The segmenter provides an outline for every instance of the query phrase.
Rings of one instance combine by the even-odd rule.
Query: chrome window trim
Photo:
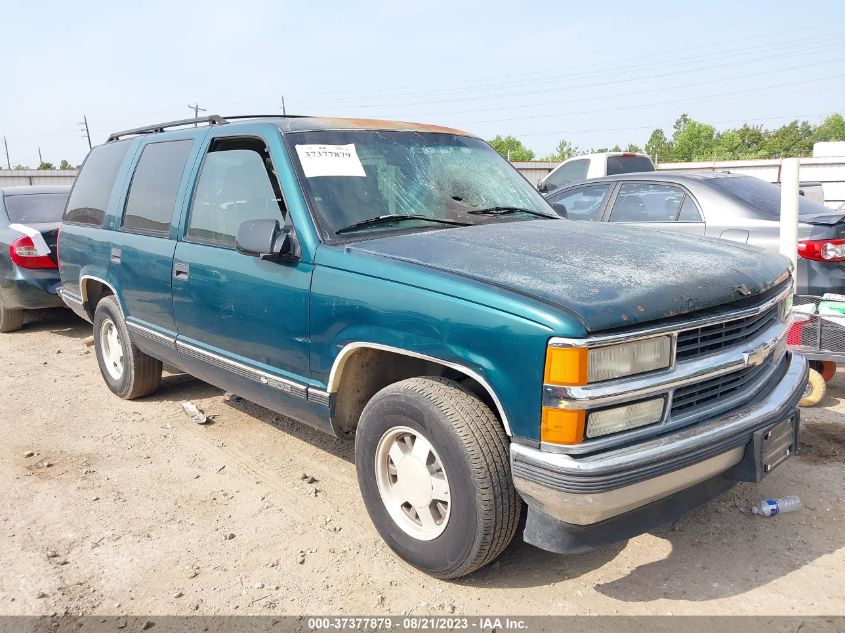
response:
[[[548,343],[548,347],[586,347],[590,348],[644,339],[667,334],[677,334],[683,331],[758,315],[771,308],[793,292],[792,283],[787,283],[780,292],[763,303],[747,308],[720,313],[705,317],[694,318],[680,323],[668,325],[655,325],[617,333],[603,334],[581,338],[552,337]]]
[[[476,372],[463,365],[444,360],[431,356],[392,346],[375,343],[357,341],[345,345],[340,351],[334,361],[331,369],[327,386],[328,394],[336,393],[339,387],[340,379],[345,363],[352,353],[360,349],[368,348],[391,352],[436,363],[461,372],[479,383],[488,393],[495,404],[507,435],[512,436],[511,428],[503,406],[498,397],[487,381]]]

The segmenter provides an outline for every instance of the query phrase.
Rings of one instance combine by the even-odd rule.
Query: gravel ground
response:
[[[423,614],[833,614],[845,612],[845,465],[845,406],[842,374],[833,379],[826,400],[817,408],[805,410],[802,452],[757,485],[743,484],[670,526],[588,554],[563,558],[515,541],[497,563],[455,583],[428,578],[397,559],[374,532],[357,491],[351,446],[249,403],[229,401],[222,391],[185,375],[167,374],[157,395],[135,401],[121,401],[105,388],[92,351],[82,344],[91,327],[63,309],[41,313],[20,332],[0,336],[0,416],[4,430],[0,458],[0,614]],[[800,511],[768,519],[751,515],[748,508],[760,498],[798,494],[805,504]],[[191,400],[215,418],[202,427],[181,411],[182,400]]]

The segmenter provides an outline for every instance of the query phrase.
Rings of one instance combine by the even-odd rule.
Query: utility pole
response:
[[[90,135],[89,128],[86,115],[83,115],[83,122],[79,122],[80,129],[83,133],[83,138],[87,138],[87,140],[89,147],[89,151],[92,147]]]
[[[3,138],[7,163],[7,167],[10,171],[11,170],[11,166],[9,156],[8,144],[5,135]]]
[[[43,160],[41,152],[40,145],[38,148],[39,164],[39,168],[42,163],[43,165]]]
[[[286,108],[284,95],[282,95],[281,100],[282,104],[283,116],[286,116]]]
[[[194,111],[194,119],[198,118],[198,114],[200,110],[201,111],[205,112],[206,110],[205,108],[201,108],[197,103],[193,104],[194,105],[188,104],[187,108],[188,107]],[[194,127],[197,127],[197,122],[195,120],[194,124]]]

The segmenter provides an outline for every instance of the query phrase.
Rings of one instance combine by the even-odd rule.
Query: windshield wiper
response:
[[[387,224],[398,221],[418,220],[446,224],[462,226],[470,225],[470,223],[411,214],[398,214],[394,215],[389,214],[378,216],[354,223],[336,230],[335,233],[338,234],[349,232],[365,227],[382,224]]]
[[[470,214],[485,215],[503,215],[518,212],[522,212],[541,217],[552,219],[558,219],[558,216],[546,214],[535,210],[513,206],[496,206],[492,207],[479,209],[473,209],[466,212]]]

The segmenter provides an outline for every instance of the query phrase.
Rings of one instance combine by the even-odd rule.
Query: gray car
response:
[[[70,190],[70,186],[20,186],[0,189],[0,332],[9,332],[19,329],[23,324],[25,310],[62,306],[62,302],[57,293],[60,279],[57,261],[57,240],[61,219]]]
[[[641,172],[584,180],[558,189],[546,196],[558,213],[570,219],[615,222],[704,237],[720,238],[753,245],[777,252],[779,247],[780,187],[751,176],[713,172]],[[826,292],[845,293],[845,213],[835,211],[801,196],[799,207],[797,288],[798,294],[821,295]]]

